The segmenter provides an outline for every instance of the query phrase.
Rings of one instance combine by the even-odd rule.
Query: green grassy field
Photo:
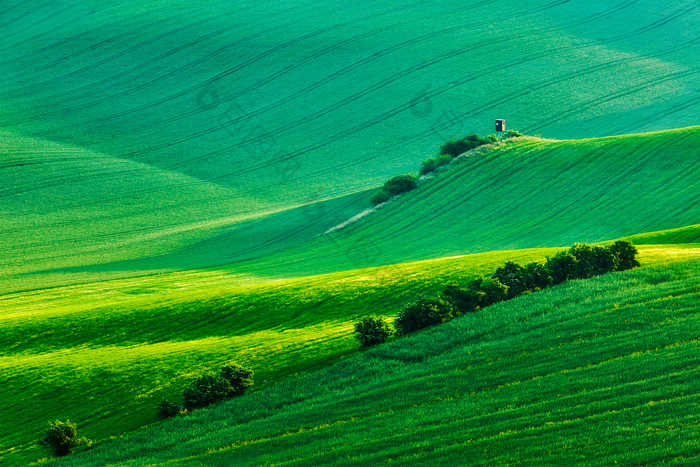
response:
[[[524,0],[519,2],[392,0],[385,2],[249,2],[40,0],[0,6],[0,385],[0,464],[22,465],[47,455],[35,442],[50,419],[70,419],[102,446],[74,463],[136,465],[168,462],[207,465],[400,461],[453,463],[464,456],[474,463],[569,463],[597,456],[607,463],[697,461],[697,354],[700,258],[700,122],[698,2]],[[534,261],[574,242],[600,242],[626,237],[639,246],[643,269],[547,289],[377,349],[358,353],[351,324],[368,312],[391,317],[416,294],[491,271],[507,260]],[[155,423],[157,403],[164,397],[177,398],[189,380],[232,359],[255,369],[256,390],[241,400],[139,431],[133,437],[102,443]],[[494,117],[529,135],[463,156],[415,190],[370,212],[371,193],[392,175],[413,172],[450,137],[492,133]],[[328,231],[361,213],[367,215],[339,230]]]
[[[5,416],[0,419],[0,456],[9,462],[39,458],[43,451],[34,442],[48,419],[68,418],[79,423],[81,431],[98,440],[116,436],[157,420],[155,407],[162,397],[178,397],[188,381],[198,374],[215,369],[231,359],[255,368],[257,386],[264,386],[332,362],[357,350],[358,344],[352,336],[352,324],[357,317],[370,313],[392,316],[418,293],[434,291],[449,282],[489,272],[508,259],[524,262],[551,254],[555,249],[494,252],[418,262],[240,287],[226,271],[179,273],[74,286],[4,296],[0,302],[0,373],[6,376],[0,410]],[[645,265],[673,264],[700,255],[697,244],[640,246]]]
[[[9,264],[6,291],[92,280],[96,274],[68,274],[67,268],[142,259],[133,269],[122,268],[103,277],[134,276],[148,272],[217,265],[250,258],[229,248],[236,243],[259,249],[277,237],[274,248],[264,247],[264,254],[301,243],[318,233],[314,222],[306,222],[304,235],[280,239],[281,232],[265,229],[256,245],[244,233],[258,228],[242,221],[294,208],[309,202],[349,196],[377,186],[391,175],[413,170],[446,139],[473,131],[492,132],[493,118],[506,118],[510,127],[555,138],[594,137],[697,125],[700,109],[697,84],[700,41],[695,36],[700,10],[695,2],[605,1],[580,2],[533,0],[515,3],[484,0],[428,2],[406,0],[356,5],[341,1],[251,4],[239,1],[211,4],[165,0],[153,4],[130,0],[111,5],[85,1],[43,0],[1,8],[0,121],[2,154],[11,160],[0,168],[12,181],[1,187],[0,259]],[[206,251],[191,259],[160,257],[201,246],[210,240],[224,246],[219,254]],[[683,226],[695,220],[619,233],[606,238]],[[34,278],[24,274],[56,270],[58,274]],[[289,225],[299,226],[299,212],[286,219]],[[28,259],[19,264],[14,252],[20,250]]]
[[[697,409],[700,398],[698,355],[700,261],[695,259],[569,283],[510,301],[358,354],[326,368],[143,431],[131,437],[106,443],[89,453],[66,459],[66,465],[156,465],[177,463],[191,465],[316,465],[338,462],[363,465],[380,462],[467,464],[535,463],[540,464],[610,464],[665,463],[694,465],[700,457]]]
[[[700,126],[685,129],[645,134],[581,140],[552,141],[530,140],[510,141],[484,153],[468,157],[415,190],[347,227],[296,247],[261,259],[234,266],[234,270],[251,274],[307,275],[316,273],[462,254],[509,249],[566,246],[578,241],[594,242],[695,224],[700,217],[698,195],[700,188]],[[672,242],[685,242],[681,235]]]
[[[464,158],[417,189],[341,230],[325,235],[321,234],[369,207],[370,190],[337,198],[326,198],[322,188],[301,206],[266,215],[249,212],[227,218],[226,211],[236,209],[233,201],[223,204],[210,197],[210,211],[177,210],[178,203],[201,195],[202,191],[183,190],[179,200],[146,197],[117,204],[129,212],[119,219],[112,215],[74,220],[74,213],[55,213],[59,226],[45,231],[40,225],[47,217],[38,214],[21,216],[4,252],[9,265],[2,287],[8,292],[103,279],[223,265],[247,281],[304,276],[447,256],[508,249],[565,246],[577,241],[595,242],[695,224],[700,216],[697,194],[700,175],[700,126],[654,133],[579,140],[558,141],[530,139],[509,141],[483,153]],[[29,229],[37,229],[39,239],[21,234]],[[24,196],[17,201],[23,206],[32,206]],[[16,257],[17,248],[26,252],[22,259]],[[49,189],[38,193],[50,197]]]

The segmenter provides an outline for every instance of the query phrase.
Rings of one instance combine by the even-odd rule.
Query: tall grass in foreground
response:
[[[700,449],[697,407],[700,402],[700,370],[697,365],[700,323],[700,260],[689,260],[681,263],[611,274],[584,281],[574,281],[534,294],[523,296],[356,355],[314,373],[286,381],[241,398],[97,447],[92,451],[63,461],[66,465],[157,464],[175,461],[213,465],[252,465],[284,463],[303,465],[338,462],[361,464],[392,460],[418,464],[429,462],[482,464],[591,462],[601,464],[651,462],[697,462]]]

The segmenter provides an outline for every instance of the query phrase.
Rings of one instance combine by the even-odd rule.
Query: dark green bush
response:
[[[235,392],[228,380],[219,375],[204,375],[194,380],[183,392],[183,396],[185,408],[189,410],[205,407],[211,404],[233,396]]]
[[[171,418],[178,415],[183,412],[183,408],[178,404],[173,402],[166,399],[163,399],[158,405],[158,418],[163,419]]]
[[[462,288],[455,284],[450,284],[444,289],[443,294],[453,305],[458,313],[461,315],[477,311],[485,297],[485,293],[479,290],[467,289]]]
[[[527,276],[524,268],[514,262],[508,261],[502,266],[496,269],[492,275],[492,277],[498,280],[502,284],[508,287],[507,298],[513,298],[526,292],[529,288],[527,280]]]
[[[68,455],[75,447],[83,445],[89,445],[90,441],[83,437],[77,439],[77,426],[69,420],[65,422],[57,420],[49,423],[49,427],[42,438],[39,441],[40,444],[51,449],[55,456],[60,457]]]
[[[380,189],[374,193],[370,199],[370,202],[375,206],[383,203],[389,200],[392,197],[387,192],[382,189]]]
[[[594,275],[600,275],[617,270],[616,269],[617,263],[616,258],[609,246],[594,246],[592,249],[594,260]]]
[[[412,190],[417,188],[417,177],[411,174],[402,174],[404,175],[399,175],[392,178],[385,183],[381,189],[374,193],[370,200],[373,205],[377,205],[386,202],[392,197]]]
[[[231,363],[222,367],[220,374],[220,376],[229,382],[232,389],[233,395],[238,396],[243,395],[249,388],[253,386],[253,370],[244,367],[235,363]]]
[[[431,297],[420,296],[416,301],[406,304],[398,314],[394,324],[397,335],[402,336],[435,324],[437,324],[447,321],[453,317],[455,310],[452,304],[441,297]]]
[[[385,192],[392,196],[404,193],[412,190],[417,188],[417,180],[416,176],[409,174],[402,174],[394,177],[390,179],[384,184],[383,189]]]
[[[569,252],[574,256],[577,261],[576,272],[575,278],[584,279],[592,277],[595,275],[597,269],[596,262],[596,255],[592,246],[581,243],[576,243],[571,247],[569,248]]]
[[[578,273],[578,260],[568,251],[559,251],[552,257],[547,257],[546,259],[545,266],[551,277],[553,284],[559,284],[564,282],[567,280],[576,278]]]
[[[636,258],[638,252],[635,246],[631,242],[624,240],[618,240],[608,247],[615,259],[615,270],[620,271],[631,269],[640,266],[640,264]]]
[[[393,333],[388,323],[385,322],[383,318],[372,315],[361,318],[354,326],[356,337],[359,341],[362,347],[370,347],[385,342],[388,337]]]
[[[528,289],[534,291],[543,289],[549,287],[552,283],[552,278],[548,270],[542,263],[536,262],[532,262],[525,265],[524,269],[525,277]]]
[[[481,302],[481,306],[484,307],[503,301],[508,297],[508,287],[495,278],[481,278],[475,280],[470,283],[470,289],[481,291],[484,295]]]
[[[439,155],[439,156],[425,160],[422,165],[418,175],[425,175],[436,171],[440,167],[449,164],[453,159],[452,155]]]
[[[448,141],[441,146],[439,154],[442,155],[449,155],[453,157],[456,157],[468,151],[480,146],[493,142],[490,137],[482,138],[477,134],[473,134],[460,139],[452,139]]]
[[[520,137],[524,136],[523,134],[515,130],[511,130],[513,129],[506,131],[503,136],[503,139],[506,139]]]

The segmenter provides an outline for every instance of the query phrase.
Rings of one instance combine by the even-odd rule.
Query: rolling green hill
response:
[[[490,149],[462,157],[449,169],[424,182],[418,189],[389,203],[344,228],[323,236],[324,232],[368,208],[371,190],[331,199],[321,188],[301,206],[266,215],[225,216],[247,206],[238,206],[231,197],[224,203],[195,186],[180,199],[165,201],[186,206],[195,194],[212,202],[211,220],[203,223],[198,210],[182,208],[179,217],[187,226],[162,233],[130,229],[117,222],[106,224],[116,233],[105,237],[85,232],[86,245],[100,244],[99,255],[86,248],[81,256],[72,255],[77,245],[68,243],[68,257],[58,257],[53,268],[43,257],[61,250],[65,236],[77,231],[74,220],[62,229],[45,228],[53,222],[41,216],[42,229],[58,235],[41,243],[36,255],[42,266],[32,270],[25,261],[18,266],[17,275],[4,281],[8,291],[36,288],[38,284],[62,284],[79,281],[221,265],[249,281],[303,276],[441,257],[497,250],[565,246],[577,241],[596,242],[695,224],[700,217],[697,195],[700,188],[700,126],[660,132],[579,140],[514,139]],[[141,221],[162,226],[177,220],[171,212],[160,209],[144,213]],[[138,242],[139,249],[129,256],[129,248],[114,250],[115,240]],[[92,222],[104,230],[105,216],[98,216]],[[31,238],[19,237],[18,245],[34,244]],[[156,198],[144,197],[146,203],[163,202]],[[62,219],[76,217],[69,211]],[[14,249],[4,250],[11,259]],[[661,239],[644,243],[667,243]]]
[[[287,211],[314,200],[330,200],[372,189],[391,175],[412,170],[445,139],[472,131],[491,132],[493,118],[505,117],[510,127],[555,138],[590,137],[697,125],[700,109],[697,83],[700,42],[694,34],[700,15],[697,2],[607,1],[586,2],[531,0],[516,3],[485,0],[429,2],[405,0],[357,5],[338,0],[298,3],[200,2],[127,0],[116,4],[70,0],[42,0],[0,8],[0,76],[0,125],[3,155],[24,151],[16,144],[33,146],[53,162],[1,166],[18,184],[3,187],[0,210],[5,217],[0,229],[2,259],[14,263],[6,274],[18,275],[7,291],[90,279],[81,273],[65,274],[64,268],[151,257],[199,247],[210,240],[223,247],[245,243],[260,251],[256,255],[197,252],[197,261],[168,258],[117,272],[117,276],[241,261],[302,243],[319,233],[310,222],[303,228],[305,234],[282,239],[272,248],[264,246],[284,234],[266,229],[256,245],[236,231],[257,232],[258,227],[240,227],[241,219]],[[22,274],[61,269],[54,277],[26,278]],[[26,251],[28,262],[20,265],[7,252]],[[693,221],[650,227],[648,231],[697,223]],[[298,226],[298,211],[282,223]],[[349,212],[364,210],[346,199]],[[37,236],[33,242],[23,237],[28,230]]]
[[[700,75],[699,2],[527,0],[516,2],[440,0],[258,2],[37,0],[0,6],[0,385],[0,464],[22,465],[45,455],[35,442],[49,419],[73,419],[83,434],[101,442],[153,424],[161,397],[176,398],[193,377],[234,359],[256,370],[256,390],[243,400],[140,431],[134,437],[105,444],[84,458],[85,464],[165,462],[210,464],[349,461],[453,462],[462,452],[477,462],[574,462],[595,451],[607,461],[694,461],[698,421],[686,415],[697,402],[697,342],[700,158]],[[359,355],[351,324],[368,312],[391,317],[414,295],[487,272],[507,260],[537,260],[575,242],[599,242],[627,237],[639,246],[643,269],[550,289]],[[371,211],[369,197],[390,176],[414,171],[447,139],[475,132],[491,134],[494,117],[532,136],[510,140],[460,156],[449,168],[421,180],[419,188]]]
[[[5,295],[0,302],[0,374],[5,375],[0,410],[5,416],[0,419],[0,461],[17,462],[39,458],[43,452],[34,442],[48,419],[70,419],[79,423],[82,431],[99,440],[124,433],[157,420],[155,407],[162,397],[177,398],[188,381],[231,360],[256,368],[256,386],[264,386],[330,363],[356,350],[357,344],[351,333],[355,318],[370,313],[392,316],[418,293],[434,291],[454,280],[461,281],[492,270],[509,258],[522,263],[534,259],[541,259],[555,249],[492,252],[243,286],[225,270],[182,272]],[[699,256],[698,245],[640,245],[644,265],[667,265]]]
[[[334,463],[365,465],[379,462],[469,464],[531,463],[540,464],[626,464],[647,463],[697,464],[700,454],[697,408],[700,401],[698,355],[700,261],[696,259],[569,283],[515,299],[356,355],[324,369],[148,429],[127,438],[109,442],[88,453],[67,458],[61,465],[154,465],[181,463],[192,465],[314,465]]]
[[[342,229],[296,247],[246,264],[234,265],[234,271],[256,274],[273,273],[285,277],[470,253],[523,248],[566,246],[577,241],[594,242],[695,224],[700,217],[700,126],[685,129],[646,134],[566,141],[532,140],[513,140],[488,151],[463,158],[450,169],[373,213]],[[691,242],[695,237],[682,235],[672,241]],[[644,243],[655,243],[653,237]],[[661,237],[657,243],[666,243]]]

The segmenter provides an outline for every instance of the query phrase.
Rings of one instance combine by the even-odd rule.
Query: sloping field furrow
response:
[[[103,279],[114,273],[118,276],[141,275],[175,268],[208,266],[255,257],[310,240],[328,228],[327,223],[339,222],[368,207],[367,194],[362,193],[330,200],[316,199],[326,223],[309,216],[308,206],[260,216],[260,203],[231,189],[173,172],[168,172],[143,164],[52,142],[3,133],[0,172],[4,183],[0,190],[0,256],[3,266],[3,279],[0,293],[27,289]],[[108,271],[106,276],[69,273],[66,268],[149,258],[137,268]],[[182,250],[182,255],[174,261],[158,257]],[[195,245],[199,251],[189,257],[182,256]],[[51,270],[61,271],[39,277],[30,275]]]
[[[0,23],[6,24],[0,48],[12,54],[0,62],[4,80],[0,125],[15,132],[56,140],[120,158],[136,158],[160,168],[173,169],[252,193],[266,203],[296,205],[310,194],[305,181],[311,174],[335,196],[368,188],[391,173],[412,167],[444,138],[469,130],[489,132],[495,116],[507,117],[509,125],[540,130],[550,136],[604,135],[626,131],[675,127],[697,123],[695,64],[700,50],[696,39],[686,32],[697,26],[698,10],[696,2],[661,3],[648,1],[590,2],[583,8],[575,2],[531,0],[517,5],[483,1],[441,3],[400,1],[352,6],[336,0],[300,4],[250,5],[238,2],[204,7],[165,1],[146,7],[133,0],[95,8],[88,2],[54,2],[13,8],[0,13]],[[279,188],[268,176],[292,159],[297,164],[287,186]],[[602,116],[615,113],[614,125]],[[651,102],[668,102],[666,109]]]
[[[502,249],[562,246],[578,241],[597,242],[635,234],[696,224],[700,216],[698,199],[700,174],[700,130],[696,127],[683,130],[599,139],[562,141],[524,140],[511,142],[466,158],[418,188],[344,228],[303,245],[253,262],[235,265],[236,271],[255,274],[302,275],[444,256]]]
[[[71,418],[98,440],[156,421],[155,406],[163,396],[177,398],[189,379],[232,359],[255,368],[258,386],[328,363],[352,351],[357,346],[351,335],[352,322],[359,316],[371,313],[394,315],[402,305],[421,292],[437,290],[446,283],[492,270],[509,258],[522,263],[551,254],[555,250],[528,250],[490,253],[407,264],[239,287],[241,279],[224,270],[175,273],[4,295],[0,301],[0,364],[6,396],[0,402],[0,410],[7,416],[0,419],[0,455],[14,460],[36,458],[41,450],[31,442],[48,419]],[[695,245],[641,246],[644,264],[672,264],[698,255]]]
[[[231,359],[255,366],[259,386],[266,380],[278,379],[338,358],[357,347],[349,332],[354,318],[369,312],[392,314],[418,291],[437,287],[452,279],[490,270],[510,257],[524,262],[531,258],[541,258],[545,251],[502,252],[404,265],[387,269],[344,272],[337,275],[243,287],[240,278],[225,271],[189,272],[90,284],[5,295],[0,299],[0,370],[5,377],[3,387],[8,396],[1,401],[0,442],[4,449],[19,448],[19,458],[37,457],[39,448],[30,445],[47,418],[69,417],[92,429],[96,438],[104,438],[156,420],[155,406],[163,396],[177,397],[188,380]],[[649,259],[657,262],[663,253]],[[31,406],[19,402],[32,399]]]
[[[595,464],[654,462],[696,462],[698,425],[694,414],[698,401],[698,315],[700,262],[688,260],[571,283],[510,301],[356,355],[314,373],[286,381],[213,408],[171,421],[63,461],[70,465],[121,465],[183,463],[258,465],[290,462],[301,465],[335,463],[367,464],[391,461],[420,465],[436,459],[446,464],[463,463],[570,463],[594,460]]]

